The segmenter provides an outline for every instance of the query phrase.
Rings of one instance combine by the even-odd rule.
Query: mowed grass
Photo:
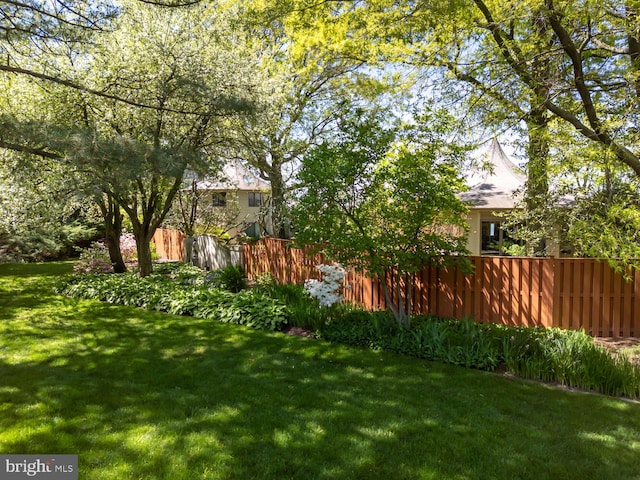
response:
[[[492,374],[325,343],[202,320],[55,296],[50,289],[55,276],[72,270],[68,263],[28,265],[0,265],[0,453],[78,453],[81,479],[486,479],[640,479],[640,404],[602,396],[569,391]]]

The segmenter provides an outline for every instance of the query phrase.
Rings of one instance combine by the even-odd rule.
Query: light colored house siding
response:
[[[271,235],[270,229],[271,219],[267,213],[265,218],[260,217],[269,211],[268,207],[270,187],[269,183],[259,178],[238,161],[225,166],[223,178],[218,180],[201,180],[198,185],[201,190],[207,190],[211,192],[226,193],[229,201],[237,202],[238,214],[236,218],[237,228],[232,228],[227,232],[232,238],[245,232],[247,226],[258,224],[254,231],[260,236],[266,234]],[[250,205],[250,196],[255,193],[262,193],[262,205]]]
[[[239,206],[239,213],[238,218],[244,220],[244,223],[248,225],[260,221],[259,215],[265,211],[264,207],[261,212],[261,207],[257,206],[249,206],[249,201],[250,191],[238,191],[237,195]],[[256,190],[250,192],[262,193],[263,203],[267,201],[268,193],[263,191]],[[262,221],[263,227],[265,223],[263,218]],[[236,231],[232,233],[242,233]],[[270,222],[266,222],[268,225]]]
[[[476,210],[471,210],[468,215],[467,220],[469,226],[469,230],[467,240],[467,247],[470,252],[471,256],[479,256],[480,254],[481,231],[480,216],[480,212]]]

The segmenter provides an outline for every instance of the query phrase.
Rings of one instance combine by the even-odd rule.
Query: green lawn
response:
[[[0,453],[78,453],[81,479],[215,479],[219,478],[380,479],[640,479],[640,405],[603,396],[567,391],[487,373],[362,350],[208,321],[55,296],[50,289],[53,277],[71,269],[70,264],[0,265]]]

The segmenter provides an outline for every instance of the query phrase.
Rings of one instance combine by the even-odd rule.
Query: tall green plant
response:
[[[418,125],[406,126],[387,117],[384,121],[379,113],[356,110],[344,114],[335,138],[316,147],[305,158],[299,175],[306,188],[295,209],[296,238],[299,243],[322,245],[329,257],[380,278],[387,305],[399,323],[409,323],[412,310],[412,276],[426,264],[434,265],[465,264],[461,254],[466,253],[466,224],[464,220],[466,208],[456,195],[464,187],[456,166],[463,156],[464,149],[445,140],[450,124],[448,118],[439,112],[423,116]],[[394,283],[389,289],[384,275],[395,270]]]

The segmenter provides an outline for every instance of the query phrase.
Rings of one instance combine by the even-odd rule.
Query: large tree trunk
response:
[[[136,246],[138,261],[139,276],[144,277],[148,276],[152,273],[153,269],[152,257],[150,245],[153,234],[149,235],[148,231],[140,230],[133,232],[136,240]]]
[[[529,136],[526,192],[525,199],[527,210],[533,214],[529,216],[534,219],[543,217],[543,210],[547,208],[548,190],[548,166],[549,146],[547,120],[545,112],[538,110],[531,115],[527,123]],[[529,253],[537,256],[546,255],[546,238],[541,238],[537,243],[528,246]],[[540,231],[543,227],[537,220],[532,220],[528,228],[532,231]]]
[[[536,79],[536,85],[532,88],[530,112],[526,120],[529,140],[528,146],[527,183],[525,198],[528,211],[533,213],[532,219],[541,218],[547,206],[548,190],[548,164],[549,150],[548,113],[544,104],[550,93],[547,85],[551,76],[550,65],[546,59],[538,57],[532,62],[531,69],[532,77]],[[546,17],[540,12],[533,17],[533,28],[537,31],[536,42],[540,49],[546,48],[548,29]],[[528,247],[529,253],[538,256],[546,255],[546,240],[543,236],[536,243]],[[533,219],[533,224],[528,225],[531,231],[540,231],[543,227],[539,221]]]
[[[284,182],[280,165],[280,162],[274,161],[272,166],[269,171],[268,175],[271,187],[271,212],[272,232],[274,237],[286,239],[291,238],[291,230],[288,221],[286,207],[285,192],[286,188]]]
[[[122,225],[123,217],[119,207],[113,199],[109,196],[103,196],[97,200],[97,202],[102,214],[105,228],[105,239],[110,259],[115,273],[123,273],[128,270],[122,256],[120,245],[120,239],[122,231]]]
[[[123,273],[127,271],[127,268],[123,258],[120,246],[120,239],[122,231],[122,215],[117,207],[114,212],[113,222],[110,226],[109,222],[105,222],[105,231],[106,243],[108,248],[109,254],[115,273]]]

